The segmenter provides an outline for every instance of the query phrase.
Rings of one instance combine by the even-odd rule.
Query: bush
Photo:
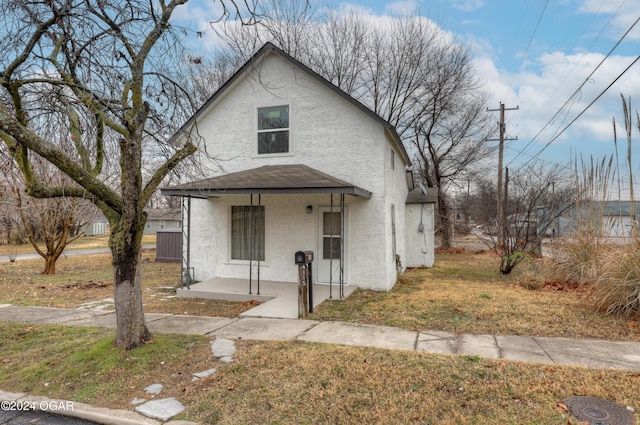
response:
[[[640,311],[640,240],[636,240],[635,243],[625,245],[603,254],[602,263],[595,286],[595,296],[598,309],[606,313],[628,317],[635,315]]]
[[[553,260],[550,265],[549,271],[550,279],[558,282],[562,282],[572,285],[594,284],[598,279],[599,271],[603,262],[603,254],[609,252],[614,248],[612,244],[605,242],[591,234],[584,232],[576,232],[569,238],[564,238],[556,240],[551,247],[553,254]]]

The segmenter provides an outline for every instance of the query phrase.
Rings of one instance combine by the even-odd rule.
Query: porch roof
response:
[[[233,194],[346,194],[367,198],[371,198],[371,192],[302,164],[293,165],[270,165],[248,170],[223,175],[211,178],[160,189],[163,195],[207,198]]]

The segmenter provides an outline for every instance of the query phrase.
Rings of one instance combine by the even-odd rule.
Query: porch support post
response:
[[[250,236],[249,259],[249,294],[252,294],[252,263],[253,255],[254,233],[253,235],[254,229],[254,222],[253,199],[253,194],[250,194],[250,233],[249,238]]]
[[[340,224],[341,228],[340,239],[340,280],[339,284],[340,290],[340,299],[344,299],[344,250],[345,228],[344,210],[345,206],[345,197],[344,193],[340,193]]]
[[[181,197],[181,209],[182,231],[183,247],[182,262],[181,285],[181,289],[186,285],[187,289],[190,289],[190,284],[192,279],[190,261],[190,247],[191,213],[191,196]]]
[[[257,262],[257,295],[260,295],[260,275],[261,255],[258,255]],[[258,197],[258,209],[261,205],[261,195],[259,192]]]
[[[333,194],[332,192],[330,195],[330,236],[329,253],[330,257],[329,278],[330,294],[329,298],[332,299],[332,274],[333,268],[332,270],[333,250]],[[320,225],[323,226],[323,224]],[[324,246],[324,240],[323,243]]]

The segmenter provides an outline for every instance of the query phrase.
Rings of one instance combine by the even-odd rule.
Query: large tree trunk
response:
[[[45,266],[44,270],[42,274],[47,275],[52,275],[56,273],[56,264],[58,257],[59,259],[59,253],[58,255],[52,254],[54,255],[48,254],[47,254],[45,258]]]
[[[151,333],[146,327],[143,309],[140,271],[141,265],[141,235],[127,235],[131,238],[120,238],[124,245],[112,245],[112,252],[114,272],[114,295],[117,325],[115,346],[127,349],[133,349],[146,342],[151,341]]]
[[[447,249],[452,247],[452,226],[451,211],[449,207],[445,196],[441,192],[439,187],[438,192],[438,213],[440,220],[441,247]]]

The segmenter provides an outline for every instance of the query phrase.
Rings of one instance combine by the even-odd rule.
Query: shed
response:
[[[178,228],[166,229],[158,230],[156,234],[156,262],[180,262],[182,259],[182,230]]]

